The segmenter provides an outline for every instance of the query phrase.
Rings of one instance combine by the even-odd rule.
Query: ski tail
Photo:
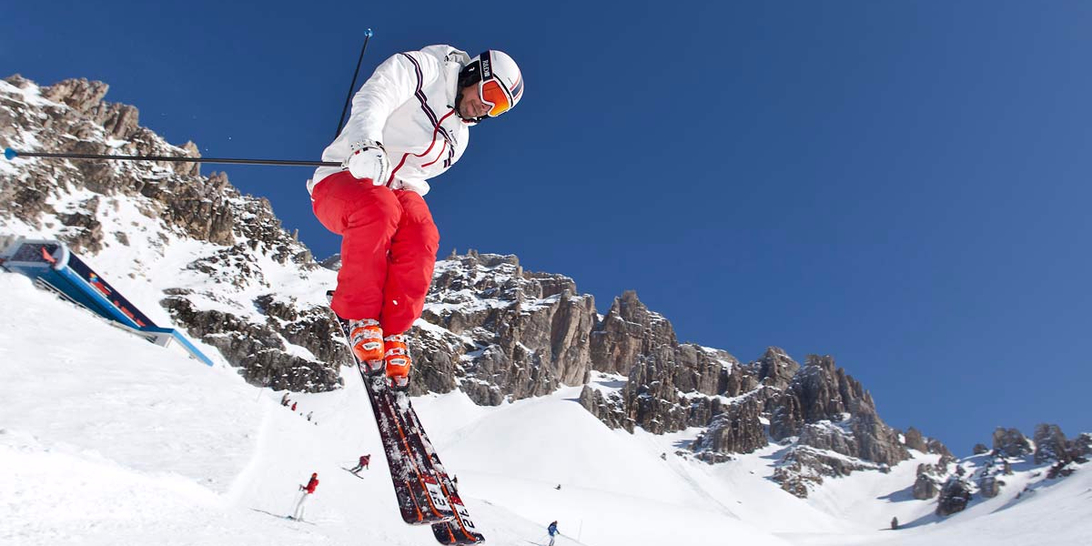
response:
[[[431,523],[435,538],[442,544],[477,544],[486,540],[478,530],[439,458],[406,394],[388,389],[383,374],[371,377],[367,372],[367,367],[357,360],[357,365],[366,388],[380,434],[403,520],[411,524]],[[338,318],[343,335],[348,343],[348,321]],[[327,292],[328,297],[332,298],[332,292]]]
[[[483,535],[478,531],[467,509],[445,469],[434,447],[429,440],[412,405],[403,392],[395,398],[401,412],[421,450],[426,453],[433,471],[438,479],[444,495],[446,496],[454,513],[454,517],[451,521],[433,524],[433,532],[439,542],[446,544],[476,544],[485,540]],[[453,541],[445,543],[445,539]]]
[[[413,449],[405,434],[406,425],[397,410],[393,396],[381,377],[372,377],[365,373],[365,368],[350,349],[365,386],[377,425],[403,521],[409,524],[427,524],[447,521],[454,517],[454,513],[431,471],[431,467],[424,464],[428,457]],[[343,336],[348,344],[348,321],[338,317],[338,322]],[[327,292],[328,299],[332,297],[332,292]]]

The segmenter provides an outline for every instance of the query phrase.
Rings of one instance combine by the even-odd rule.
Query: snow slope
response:
[[[369,407],[359,380],[346,376],[347,389],[330,393],[292,396],[299,404],[295,413],[279,405],[280,394],[248,386],[225,364],[209,369],[179,354],[134,338],[99,319],[34,288],[26,278],[0,273],[0,292],[6,296],[0,317],[0,396],[5,401],[0,426],[0,467],[14,470],[0,475],[0,542],[20,544],[318,544],[418,544],[434,542],[428,528],[401,524]],[[548,469],[539,469],[538,478],[519,472],[520,462],[511,462],[498,468],[515,475],[510,480],[492,480],[469,464],[460,484],[478,524],[495,544],[538,539],[555,508],[552,499],[536,502],[531,486],[544,481]],[[538,446],[532,442],[513,452],[509,443],[529,440],[514,435],[522,415],[519,407],[490,412],[459,396],[420,400],[425,426],[440,432],[476,411],[480,420],[495,412],[508,431],[487,424],[479,437],[491,440],[478,451],[451,450],[448,466],[459,471],[464,457],[492,452],[484,467],[513,455],[528,460]],[[595,484],[582,494],[566,492],[587,504],[617,502],[614,512],[597,512],[615,521],[636,523],[650,510],[661,509],[668,518],[689,517],[698,524],[703,514],[685,515],[669,501],[657,504],[638,494],[620,494],[617,489],[627,484],[592,452],[584,453],[595,466],[582,468],[570,458],[555,463],[571,467],[564,478]],[[299,483],[318,471],[321,484],[305,510],[312,525],[279,519],[291,511]],[[574,403],[562,401],[544,409],[584,429],[603,426]],[[374,453],[372,468],[359,479],[338,467],[351,466],[361,453]],[[717,525],[762,539],[761,531],[723,515]],[[620,437],[602,427],[602,447],[619,448]],[[588,535],[609,535],[609,527],[588,525]],[[572,523],[562,531],[577,536],[576,512],[570,509]],[[507,501],[522,494],[531,501],[509,507]],[[467,430],[459,429],[441,442],[448,445]],[[756,544],[782,544],[768,536]],[[622,544],[610,537],[595,544]],[[310,423],[299,413],[314,412]],[[543,496],[558,492],[542,486]],[[607,474],[598,484],[593,473]]]
[[[0,468],[0,544],[232,544],[436,544],[428,528],[401,524],[373,419],[359,379],[346,369],[344,390],[291,396],[299,404],[295,412],[278,404],[281,394],[247,385],[224,363],[210,369],[174,351],[153,346],[39,290],[22,276],[0,273]],[[550,396],[490,408],[476,406],[462,393],[421,397],[414,402],[448,469],[459,477],[460,489],[489,544],[545,544],[545,525],[556,519],[563,534],[558,545],[713,544],[781,545],[798,544],[1081,544],[1092,529],[1092,475],[1084,468],[1069,479],[1038,485],[1020,500],[1012,499],[1021,484],[938,525],[930,517],[934,504],[908,498],[917,462],[933,462],[926,455],[898,466],[889,474],[863,472],[830,481],[807,501],[785,494],[768,478],[778,457],[777,446],[714,467],[674,452],[698,431],[661,436],[610,430],[576,404],[578,389],[563,389]],[[321,483],[306,509],[305,523],[285,520],[310,472],[318,472]],[[358,478],[344,471],[363,453],[373,453],[372,468]],[[893,514],[913,527],[896,533],[882,530]]]

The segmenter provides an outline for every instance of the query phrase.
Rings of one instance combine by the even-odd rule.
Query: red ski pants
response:
[[[404,333],[420,315],[431,280],[439,241],[439,235],[427,205],[419,194],[406,190],[392,190],[384,186],[374,186],[370,180],[358,180],[345,171],[328,176],[315,186],[312,193],[313,210],[320,222],[329,230],[342,236],[341,253],[342,265],[337,277],[338,283],[332,302],[332,309],[344,319],[378,319],[385,335]]]

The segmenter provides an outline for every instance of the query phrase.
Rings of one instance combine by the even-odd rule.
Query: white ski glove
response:
[[[373,185],[380,186],[386,184],[390,171],[390,162],[381,144],[374,141],[359,141],[351,144],[352,153],[342,164],[343,168],[347,168],[353,177],[360,179],[370,179]]]

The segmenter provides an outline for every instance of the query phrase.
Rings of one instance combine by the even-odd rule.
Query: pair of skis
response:
[[[387,459],[402,519],[409,524],[430,524],[437,540],[443,545],[476,544],[484,541],[484,536],[478,532],[466,508],[440,460],[406,394],[389,389],[383,374],[369,375],[365,364],[357,361],[357,368],[361,375],[371,404]],[[344,337],[349,340],[348,322],[338,318]]]

